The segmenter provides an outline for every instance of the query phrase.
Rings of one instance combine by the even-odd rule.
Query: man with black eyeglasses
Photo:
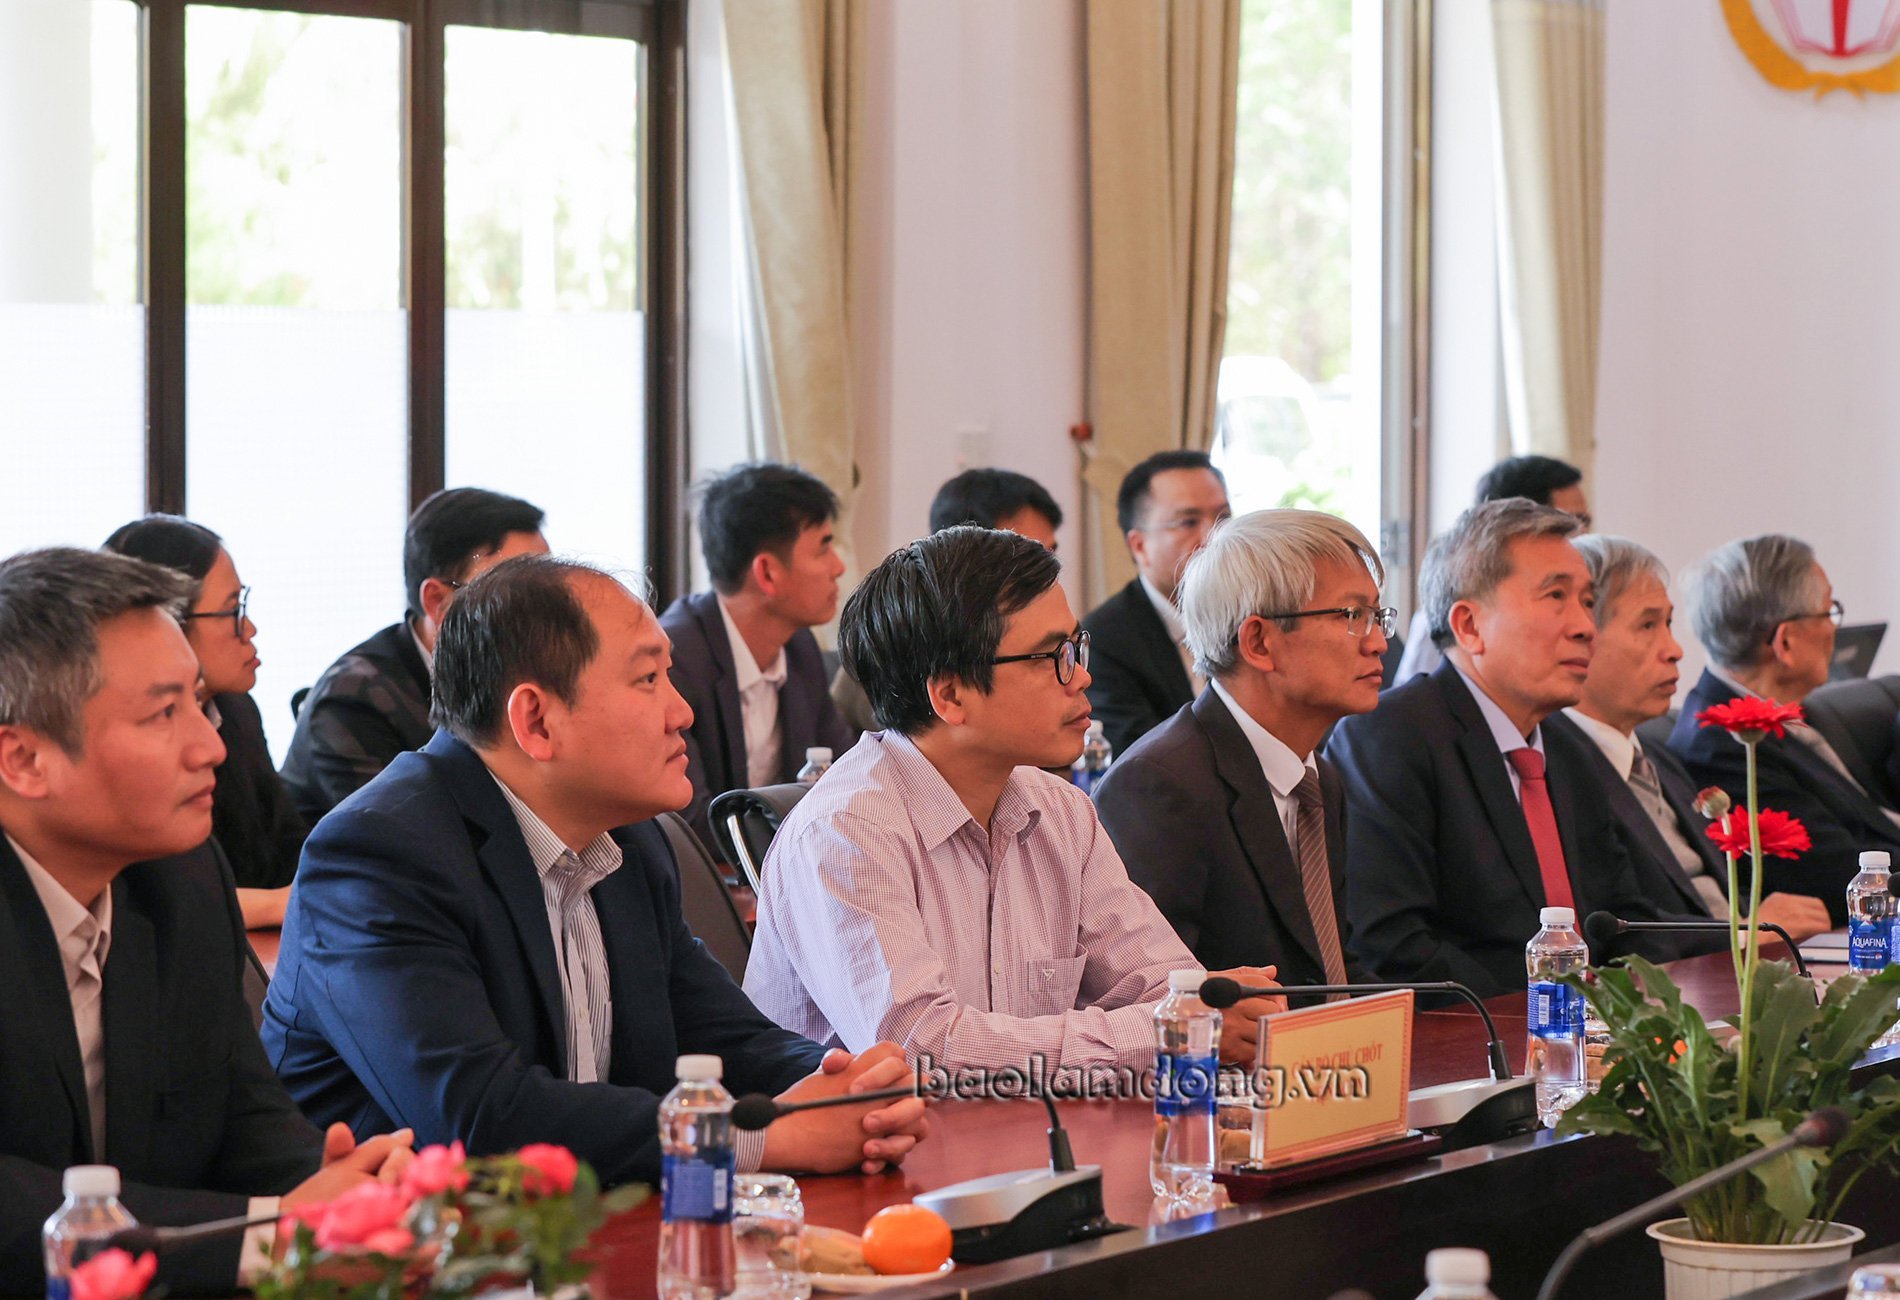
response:
[[[1224,522],[1187,566],[1178,596],[1189,645],[1210,684],[1197,700],[1151,731],[1115,763],[1096,792],[1098,810],[1134,881],[1150,894],[1204,966],[1275,965],[1286,984],[1337,983],[1370,977],[1351,960],[1345,905],[1344,796],[1339,775],[1316,751],[1339,718],[1368,712],[1377,706],[1394,612],[1379,602],[1383,568],[1369,541],[1349,522],[1318,511],[1279,509],[1249,513]]]
[[[1090,645],[1057,581],[1060,562],[1041,544],[1007,532],[957,526],[912,543],[873,569],[845,606],[839,636],[845,664],[865,688],[884,731],[868,733],[792,811],[767,856],[746,993],[781,1026],[838,1046],[895,1040],[918,1064],[987,1074],[1044,1067],[1058,1080],[1067,1072],[1118,1067],[1130,1078],[1153,1059],[1152,1009],[1167,991],[1168,972],[1198,965],[1147,895],[1132,883],[1084,793],[1043,768],[1068,766],[1080,754],[1089,722]],[[1279,999],[1252,999],[1225,1013],[1220,1049],[1223,1060],[1251,1062],[1258,1015],[1278,1007]],[[1269,980],[1271,967],[1223,971],[1249,985]]]

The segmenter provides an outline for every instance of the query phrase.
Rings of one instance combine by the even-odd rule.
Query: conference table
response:
[[[1376,1297],[1409,1300],[1423,1290],[1423,1256],[1438,1245],[1476,1246],[1492,1256],[1494,1293],[1507,1299],[1532,1295],[1549,1263],[1576,1233],[1665,1189],[1649,1158],[1626,1139],[1556,1136],[1542,1132],[1282,1192],[1274,1197],[1172,1222],[1150,1222],[1156,1208],[1146,1177],[1153,1114],[1147,1102],[1058,1102],[1078,1163],[1102,1166],[1106,1211],[1134,1229],[1086,1243],[982,1266],[959,1267],[939,1282],[883,1293],[899,1297],[1138,1297],[1239,1287],[1239,1293],[1319,1300],[1356,1287]],[[933,1189],[983,1175],[1047,1165],[1046,1112],[1033,1101],[967,1101],[932,1107],[933,1135],[896,1172],[799,1178],[808,1223],[857,1232],[877,1210]],[[590,1248],[598,1265],[591,1288],[601,1300],[654,1296],[659,1223],[657,1202],[651,1200],[605,1225]],[[1484,1075],[1487,1050],[1480,1020],[1469,1007],[1415,1012],[1413,1087]],[[1653,1244],[1639,1233],[1588,1255],[1565,1290],[1567,1297],[1661,1297],[1661,1266]],[[1738,1004],[1729,956],[1719,953],[1671,964],[1686,999],[1710,1019],[1734,1013]],[[1900,1242],[1900,1197],[1889,1179],[1863,1177],[1842,1218],[1868,1231],[1866,1250]],[[1524,998],[1516,994],[1488,1002],[1515,1069],[1522,1070],[1526,1029]],[[1900,1053],[1888,1049],[1869,1058],[1862,1068],[1900,1071]]]
[[[1153,1110],[1141,1101],[1059,1101],[1078,1163],[1101,1165],[1107,1214],[1133,1230],[1081,1244],[982,1266],[960,1267],[937,1283],[882,1293],[895,1297],[1151,1297],[1182,1288],[1241,1287],[1241,1293],[1318,1300],[1355,1288],[1376,1297],[1410,1300],[1423,1288],[1424,1253],[1440,1245],[1476,1246],[1491,1254],[1494,1292],[1506,1300],[1534,1294],[1549,1263],[1577,1232],[1666,1189],[1651,1160],[1626,1139],[1532,1134],[1288,1190],[1273,1197],[1170,1222],[1159,1220],[1147,1177]],[[896,1171],[874,1176],[844,1175],[799,1178],[808,1223],[857,1232],[877,1210],[954,1182],[1047,1164],[1046,1111],[1030,1101],[965,1101],[932,1107],[932,1136]],[[659,1216],[656,1198],[604,1225],[589,1249],[598,1266],[590,1286],[597,1300],[637,1300],[655,1295]],[[1484,1075],[1487,1043],[1475,1010],[1459,1006],[1414,1012],[1413,1088]],[[1564,1295],[1639,1300],[1662,1295],[1661,1265],[1653,1243],[1639,1233],[1585,1256]],[[1670,964],[1687,1002],[1711,1020],[1732,1014],[1739,1006],[1731,962],[1725,951]],[[1886,1177],[1861,1178],[1841,1218],[1866,1230],[1865,1251],[1900,1244],[1900,1190]],[[1487,1002],[1515,1071],[1522,1072],[1527,1025],[1523,994]],[[1885,1048],[1866,1057],[1861,1069],[1900,1073],[1900,1048]],[[276,964],[277,933],[261,930],[250,937],[267,970]]]

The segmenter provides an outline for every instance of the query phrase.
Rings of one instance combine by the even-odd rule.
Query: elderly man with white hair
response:
[[[1316,511],[1281,509],[1254,512],[1225,522],[1186,567],[1178,598],[1189,647],[1209,685],[1198,698],[1143,737],[1112,768],[1097,792],[1098,811],[1133,880],[1151,895],[1199,960],[1211,969],[1237,965],[1275,964],[1284,983],[1321,983],[1368,977],[1351,959],[1345,922],[1344,794],[1337,771],[1315,752],[1335,721],[1377,705],[1393,611],[1380,605],[1383,568],[1369,541],[1346,521]]]
[[[1620,537],[1582,536],[1572,541],[1587,563],[1595,588],[1596,648],[1581,701],[1546,722],[1551,728],[1573,724],[1592,742],[1601,761],[1591,765],[1644,887],[1659,907],[1725,920],[1730,915],[1726,862],[1706,832],[1707,822],[1693,811],[1696,784],[1666,745],[1646,745],[1637,733],[1638,726],[1667,712],[1675,693],[1683,650],[1672,630],[1673,613],[1667,570],[1651,551]],[[1796,943],[1830,927],[1827,909],[1816,897],[1777,892],[1762,899],[1757,919],[1784,927]]]
[[[1685,597],[1692,625],[1711,662],[1685,701],[1669,745],[1699,785],[1720,785],[1740,806],[1746,793],[1745,749],[1719,728],[1701,728],[1697,713],[1741,697],[1762,697],[1794,705],[1827,680],[1842,607],[1810,545],[1792,537],[1770,534],[1729,543],[1709,555],[1685,575]],[[1763,889],[1821,898],[1836,925],[1846,923],[1845,888],[1858,870],[1858,853],[1872,849],[1900,855],[1900,815],[1869,796],[1821,734],[1803,723],[1757,745],[1760,805],[1794,815],[1806,826],[1813,846],[1795,859],[1767,858]]]

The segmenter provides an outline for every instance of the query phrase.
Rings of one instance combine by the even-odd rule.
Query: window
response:
[[[1227,476],[1236,511],[1292,505],[1326,510],[1346,517],[1380,548],[1394,573],[1393,596],[1408,590],[1410,414],[1399,388],[1406,383],[1407,179],[1390,161],[1408,159],[1409,5],[1370,0],[1244,0],[1242,18],[1227,322],[1213,454]]]
[[[6,453],[0,477],[0,554],[51,543],[96,546],[117,526],[140,513],[144,495],[144,315],[138,282],[138,10],[130,0],[70,0],[57,4],[0,4],[0,443]]]
[[[0,453],[0,554],[47,543],[93,544],[145,509],[185,512],[224,535],[254,598],[263,664],[257,697],[278,755],[290,738],[289,698],[338,654],[401,612],[400,535],[412,504],[446,483],[474,483],[525,496],[546,508],[552,542],[632,569],[655,565],[669,597],[683,528],[674,505],[682,296],[676,292],[679,126],[669,87],[677,64],[679,6],[641,0],[0,0]]]

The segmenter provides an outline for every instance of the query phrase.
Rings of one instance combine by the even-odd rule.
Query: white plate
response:
[[[815,1290],[840,1294],[864,1294],[931,1281],[950,1273],[954,1267],[954,1261],[947,1259],[938,1270],[928,1273],[904,1275],[852,1275],[809,1272],[805,1275]]]

